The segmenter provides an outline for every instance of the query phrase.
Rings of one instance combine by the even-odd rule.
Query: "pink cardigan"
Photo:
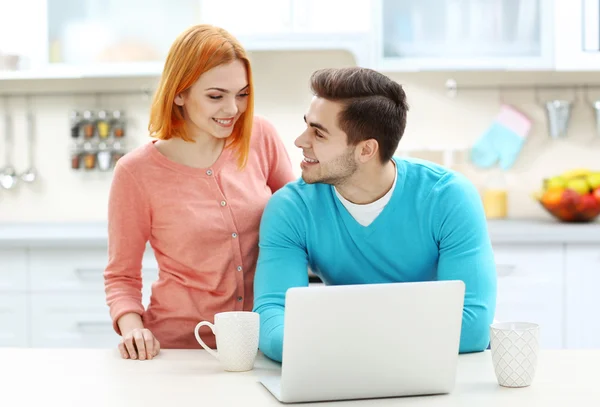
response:
[[[211,168],[192,168],[169,160],[154,147],[154,140],[134,150],[119,160],[114,172],[108,209],[109,257],[104,275],[107,300],[115,331],[120,334],[116,321],[125,313],[134,312],[142,316],[144,326],[152,331],[164,348],[200,348],[192,331],[200,320],[214,321],[215,312],[253,310],[253,282],[258,254],[258,239],[259,225],[263,210],[272,193],[295,178],[288,155],[273,126],[265,118],[255,117],[247,167],[242,171],[238,170],[233,152],[226,148]],[[159,279],[153,284],[150,303],[146,311],[142,305],[141,261],[148,240],[154,250],[159,267]],[[204,327],[200,332],[204,341],[214,349],[215,341],[209,329]]]

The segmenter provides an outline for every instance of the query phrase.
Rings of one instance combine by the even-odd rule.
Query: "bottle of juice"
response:
[[[485,213],[487,219],[499,219],[506,218],[508,214],[508,191],[506,179],[504,173],[501,171],[490,175],[486,180],[482,194],[483,205]]]

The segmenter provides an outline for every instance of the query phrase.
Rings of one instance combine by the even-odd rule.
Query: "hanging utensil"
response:
[[[28,109],[27,116],[27,136],[28,158],[28,163],[29,167],[21,174],[21,180],[27,183],[32,183],[36,181],[37,177],[37,170],[35,169],[34,158],[35,134],[36,134],[35,127],[35,119],[32,111]]]
[[[18,177],[12,163],[13,137],[13,133],[12,118],[7,109],[6,108],[5,121],[5,166],[0,173],[0,186],[5,189],[9,190],[15,187],[17,183]]]
[[[567,135],[573,102],[566,100],[557,100],[559,99],[545,102],[546,113],[548,121],[548,128],[551,138],[556,139],[567,137]]]

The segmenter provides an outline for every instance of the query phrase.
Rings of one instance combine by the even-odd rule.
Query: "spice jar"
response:
[[[70,115],[70,123],[71,137],[72,139],[76,139],[79,137],[80,131],[81,117],[78,111],[72,111]]]
[[[109,136],[110,126],[108,118],[108,112],[102,110],[97,113],[96,128],[98,136],[102,139],[106,139]]]
[[[82,159],[81,151],[78,147],[77,145],[73,145],[71,151],[70,158],[71,156],[71,168],[77,170],[81,168],[81,157]]]
[[[125,121],[124,112],[119,110],[115,110],[112,114],[112,131],[113,135],[117,140],[125,136]]]
[[[83,154],[83,164],[85,169],[88,170],[94,169],[96,166],[96,159],[97,157],[96,152],[91,143],[86,143],[85,142],[83,150],[84,150]]]
[[[99,169],[103,171],[108,171],[111,167],[111,163],[112,159],[111,155],[111,151],[107,149],[106,143],[100,143],[98,148],[97,159],[97,164]]]
[[[94,130],[94,119],[93,114],[91,111],[87,110],[83,112],[83,119],[81,125],[85,140],[86,139],[91,139],[94,135],[95,131]]]

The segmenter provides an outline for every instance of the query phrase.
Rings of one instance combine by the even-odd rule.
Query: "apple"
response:
[[[572,210],[576,208],[579,203],[581,199],[581,195],[572,189],[568,189],[563,192],[560,203],[561,208],[566,209]]]
[[[580,197],[580,201],[577,204],[576,210],[583,214],[589,214],[593,215],[597,211],[600,204],[597,200],[593,194],[587,194]]]
[[[600,187],[597,187],[593,192],[592,194],[599,203],[600,203]]]

